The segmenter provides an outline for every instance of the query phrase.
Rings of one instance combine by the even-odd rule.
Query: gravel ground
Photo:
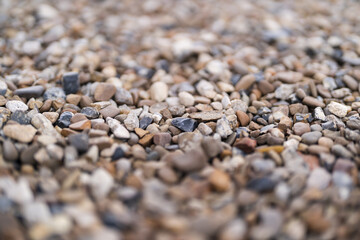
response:
[[[214,239],[225,240],[258,239],[302,240],[359,239],[360,205],[359,173],[360,157],[360,26],[359,1],[344,0],[320,1],[307,0],[295,1],[176,0],[118,1],[113,0],[43,1],[0,0],[0,239],[14,239],[145,240],[201,240]]]

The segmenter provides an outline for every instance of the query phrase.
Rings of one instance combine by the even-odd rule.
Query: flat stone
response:
[[[63,88],[66,94],[70,94],[77,93],[80,87],[80,83],[78,73],[76,72],[68,72],[63,75],[63,80],[62,85],[63,83]]]
[[[204,121],[210,121],[217,120],[221,118],[223,114],[221,112],[213,111],[207,111],[205,112],[198,112],[192,113],[189,115],[190,117],[191,118]]]
[[[92,119],[98,118],[99,114],[99,113],[95,108],[91,107],[83,107],[85,108],[81,109],[81,113],[85,115],[87,118]]]
[[[43,86],[37,85],[39,86],[34,86],[23,88],[22,88],[15,90],[13,94],[18,96],[23,97],[28,99],[33,97],[35,98],[39,97],[43,94],[44,90],[45,90]]]
[[[55,112],[44,112],[43,115],[53,124],[57,121],[59,117],[59,113]]]
[[[108,117],[107,119],[106,117],[106,122],[109,126],[115,137],[121,139],[128,139],[130,138],[130,134],[128,130],[121,124],[120,123],[118,120]]]
[[[339,117],[345,117],[347,114],[351,109],[351,107],[344,105],[333,101],[327,106],[330,112]]]
[[[298,82],[303,78],[303,74],[298,72],[289,71],[287,72],[279,72],[276,74],[276,78],[281,81],[285,83],[294,83]]]
[[[11,100],[13,101],[8,101],[6,104],[6,108],[10,110],[11,112],[20,111],[26,111],[28,110],[28,106],[24,103],[21,101],[15,100]]]
[[[33,126],[29,125],[20,125],[14,124],[10,125],[8,124],[4,126],[3,130],[5,135],[20,142],[28,143],[32,141],[37,131]]]
[[[293,129],[293,130],[295,134],[300,136],[307,132],[310,132],[311,131],[310,126],[308,123],[298,122],[294,124]]]
[[[116,91],[116,87],[112,84],[108,83],[99,83],[96,87],[94,94],[94,99],[97,101],[107,101],[113,97]]]
[[[187,132],[191,132],[196,128],[197,122],[195,120],[188,118],[176,118],[171,121],[172,125],[178,128],[183,131]]]
[[[141,129],[145,129],[152,123],[153,119],[150,117],[144,117],[142,118],[141,118],[139,122],[139,126]]]
[[[246,126],[250,123],[250,119],[248,115],[244,112],[239,110],[235,112],[237,113],[236,114],[241,126],[245,127]]]
[[[237,91],[241,90],[245,90],[249,88],[250,88],[250,86],[254,83],[255,83],[256,78],[255,78],[254,74],[249,74],[244,76],[243,76],[235,86],[235,90]]]
[[[139,127],[139,120],[136,114],[132,112],[130,112],[124,121],[124,124],[126,128],[130,131],[134,131],[134,129]]]
[[[274,92],[275,88],[271,83],[265,80],[263,80],[258,83],[258,87],[262,94],[265,95],[269,93],[270,93]]]

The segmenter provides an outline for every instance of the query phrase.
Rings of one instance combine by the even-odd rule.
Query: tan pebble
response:
[[[230,178],[228,174],[222,171],[218,170],[215,170],[210,174],[209,179],[210,184],[214,189],[215,190],[221,192],[227,191],[229,189],[230,185]]]
[[[78,122],[72,123],[69,127],[69,128],[75,130],[79,130],[90,129],[91,127],[91,121],[89,120],[83,120]]]
[[[81,96],[76,94],[70,94],[66,96],[66,102],[67,102],[71,104],[78,105],[81,99]]]
[[[55,123],[59,116],[60,115],[56,112],[44,112],[43,115],[53,124]]]

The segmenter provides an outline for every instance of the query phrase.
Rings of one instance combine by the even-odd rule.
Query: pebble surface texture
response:
[[[360,205],[360,73],[359,2],[350,0],[318,1],[306,0],[300,1],[170,0],[118,1],[114,0],[90,1],[1,0],[0,5],[0,239],[33,240],[66,239],[113,240],[192,240],[341,239],[359,239]]]

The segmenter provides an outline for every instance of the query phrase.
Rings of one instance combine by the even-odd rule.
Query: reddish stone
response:
[[[157,145],[159,145],[164,146],[170,143],[171,141],[171,135],[168,133],[156,133],[155,135],[154,133],[153,142]]]
[[[233,146],[245,152],[246,153],[250,153],[254,152],[255,149],[257,144],[256,142],[257,141],[250,138],[246,137],[245,138],[241,138],[236,140]]]

